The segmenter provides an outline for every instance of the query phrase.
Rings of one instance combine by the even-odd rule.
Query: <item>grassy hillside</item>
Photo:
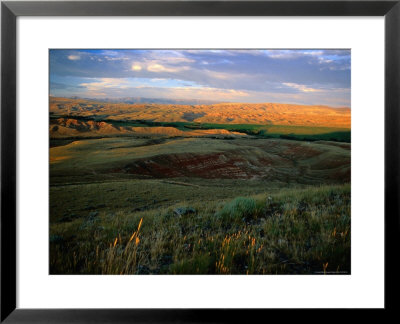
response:
[[[351,112],[349,108],[333,108],[325,106],[310,106],[268,103],[258,104],[236,103],[223,103],[211,105],[174,105],[137,103],[139,104],[114,103],[80,99],[73,99],[50,97],[50,137],[55,138],[63,138],[125,136],[145,135],[150,136],[158,135],[191,137],[217,135],[235,135],[239,134],[255,136],[259,138],[281,138],[310,141],[324,140],[344,142],[351,142]]]
[[[203,205],[202,201],[187,203],[181,202],[167,208],[157,208],[141,211],[132,211],[125,209],[98,212],[93,210],[88,213],[87,217],[59,220],[51,224],[50,233],[50,273],[131,274],[273,274],[296,273],[300,274],[339,273],[350,273],[350,185],[339,185],[299,189],[288,189],[273,193],[265,193],[254,196],[238,197],[231,200],[216,200]]]
[[[62,146],[50,148],[50,172],[52,184],[127,179],[154,179],[183,178],[193,179],[197,178],[208,179],[245,179],[255,181],[291,183],[310,184],[324,184],[341,183],[350,181],[350,144],[344,143],[337,145],[332,142],[304,142],[276,139],[264,139],[242,138],[233,139],[193,138],[160,138],[156,139],[138,138],[105,138],[95,139],[77,140]]]
[[[55,274],[320,274],[325,273],[350,274],[350,205],[351,155],[350,110],[317,106],[229,104],[203,105],[116,104],[77,99],[50,98],[50,273]]]
[[[320,140],[344,142],[351,143],[351,131],[345,128],[302,126],[280,125],[226,124],[222,124],[178,122],[158,122],[142,120],[131,121],[127,121],[103,119],[95,119],[91,117],[77,117],[71,118],[67,116],[62,116],[56,115],[51,117],[50,122],[50,134],[53,139],[64,139],[92,137],[135,136],[139,135],[146,136],[161,136],[204,137],[218,136],[235,137],[247,135],[259,138],[279,138],[308,141],[316,141]]]
[[[231,140],[200,138],[105,138],[74,141],[50,149],[50,273],[110,273],[114,274],[211,273],[259,274],[264,273],[316,273],[350,271],[350,185],[345,183],[350,182],[350,145],[346,143],[318,142],[311,143],[277,139],[237,139]]]
[[[212,124],[240,124],[263,125],[278,125],[345,128],[349,130],[351,126],[351,108],[335,108],[324,106],[311,106],[287,104],[267,103],[256,104],[248,103],[224,103],[209,105],[179,105],[147,104],[143,103],[137,104],[113,103],[80,99],[73,99],[50,97],[50,113],[57,115],[89,117],[93,117],[118,121],[132,121],[141,120],[157,122],[174,122]]]

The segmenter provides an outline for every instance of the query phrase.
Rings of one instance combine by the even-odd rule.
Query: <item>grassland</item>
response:
[[[339,144],[332,142],[307,142],[276,139],[261,139],[245,138],[229,139],[207,138],[183,138],[179,137],[169,138],[143,138],[119,137],[111,138],[77,140],[66,145],[50,148],[51,184],[78,182],[91,176],[91,181],[99,181],[126,178],[155,179],[175,178],[202,179],[242,179],[255,181],[312,184],[336,184],[350,181],[350,144],[344,143]]]
[[[349,108],[334,108],[323,106],[306,106],[272,103],[256,104],[223,103],[211,105],[185,105],[149,104],[141,103],[135,104],[113,103],[81,99],[73,99],[50,97],[50,134],[52,138],[63,139],[78,139],[90,137],[141,136],[163,135],[168,137],[175,136],[190,137],[209,136],[223,136],[236,137],[240,135],[246,135],[258,138],[278,138],[305,141],[323,141],[351,142],[351,113]]]
[[[243,134],[259,138],[279,138],[295,140],[312,141],[326,140],[325,141],[351,142],[351,131],[346,128],[311,126],[281,125],[239,124],[225,124],[185,122],[157,122],[146,120],[120,120],[104,119],[96,117],[75,117],[60,115],[52,115],[51,118],[53,124],[59,123],[60,119],[83,121],[96,121],[96,123],[102,123],[108,126],[108,132],[99,134],[105,137],[108,135],[123,135],[128,136],[133,134],[128,131],[132,131],[140,129],[143,134],[151,135],[154,128],[170,129],[175,130],[174,135],[179,136],[191,137],[200,136],[221,135],[218,130],[222,130],[226,131],[223,135]],[[53,131],[53,136],[67,138],[79,138],[79,132],[59,134]],[[98,136],[99,132],[93,133],[91,135]],[[85,132],[84,136],[87,137],[89,134]],[[172,135],[170,131],[165,135]]]
[[[169,201],[173,198],[179,199],[167,207],[157,207],[157,203],[149,210],[132,209],[132,207],[148,202],[150,197],[143,201],[139,194],[158,195],[147,190],[158,187],[147,183],[141,191],[130,191],[131,182],[118,183],[86,184],[80,192],[92,193],[94,186],[101,187],[95,201],[114,201],[106,192],[122,194],[132,204],[131,208],[121,207],[109,209],[88,211],[87,217],[67,215],[70,219],[59,219],[51,222],[50,247],[50,274],[77,274],[297,274],[350,273],[350,185],[325,186],[300,189],[284,189],[247,196],[230,199],[218,199],[218,195],[206,203],[198,198],[182,200],[182,190],[172,191],[164,198]],[[59,192],[52,190],[53,198],[69,194],[58,187]]]
[[[324,106],[311,106],[271,103],[254,104],[248,103],[222,103],[211,105],[193,105],[149,104],[140,103],[136,104],[112,103],[81,99],[73,99],[50,97],[50,113],[57,115],[63,115],[73,117],[86,117],[119,121],[135,121],[140,120],[167,123],[174,123],[181,122],[185,123],[218,124],[273,125],[322,127],[330,127],[351,129],[350,107],[336,108]]]
[[[221,138],[143,137],[114,137],[72,140],[50,149],[50,273],[55,274],[288,274],[350,273],[350,144],[331,142],[307,142],[278,139],[246,138],[225,139]]]
[[[351,270],[350,258],[351,192],[351,153],[350,108],[335,109],[328,107],[273,104],[249,104],[177,105],[109,103],[82,99],[50,98],[50,234],[50,274],[349,274]]]

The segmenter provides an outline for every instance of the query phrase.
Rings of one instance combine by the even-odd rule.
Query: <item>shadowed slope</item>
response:
[[[113,139],[97,139],[76,141],[64,146],[55,147],[50,149],[51,165],[51,172],[52,176],[71,174],[83,176],[89,174],[128,175],[138,178],[178,178],[182,177],[212,179],[263,179],[271,181],[294,182],[310,184],[321,183],[341,183],[350,181],[350,145],[343,143],[340,147],[327,142],[310,143],[285,140],[251,139],[240,139],[230,140],[199,138],[167,139],[160,141],[144,139],[120,138]]]

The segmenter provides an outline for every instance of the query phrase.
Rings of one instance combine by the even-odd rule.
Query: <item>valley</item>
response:
[[[189,106],[150,104],[116,104],[64,98],[50,98],[50,273],[133,274],[223,273],[248,274],[350,272],[350,195],[351,169],[350,110],[322,107],[303,107],[266,104],[247,107],[243,104],[228,104]],[[242,113],[250,108],[253,114]]]

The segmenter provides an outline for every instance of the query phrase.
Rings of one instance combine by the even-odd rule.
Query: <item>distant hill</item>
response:
[[[334,108],[326,106],[313,105],[312,106],[287,104],[269,103],[256,104],[248,103],[234,103],[200,104],[195,105],[179,104],[137,103],[132,104],[123,102],[115,103],[97,100],[50,97],[50,113],[57,116],[67,116],[86,117],[100,120],[105,119],[110,120],[129,121],[140,120],[156,122],[181,122],[219,124],[241,124],[274,125],[306,126],[317,127],[331,127],[351,129],[351,109],[346,107],[342,108]]]
[[[92,120],[84,121],[68,118],[58,118],[50,120],[50,137],[53,138],[78,137],[96,137],[109,136],[132,135],[161,136],[172,136],[200,137],[202,136],[225,137],[229,136],[230,138],[247,136],[246,134],[220,129],[194,130],[183,131],[173,127],[133,127],[129,126],[121,127],[113,125],[104,121],[98,122]]]
[[[206,105],[218,103],[222,102],[213,100],[189,99],[179,99],[157,98],[131,97],[124,97],[122,98],[103,98],[99,101],[109,103],[116,103],[135,104],[139,103],[160,104],[169,104],[190,105]],[[86,98],[72,97],[69,99],[96,101],[100,99]]]

